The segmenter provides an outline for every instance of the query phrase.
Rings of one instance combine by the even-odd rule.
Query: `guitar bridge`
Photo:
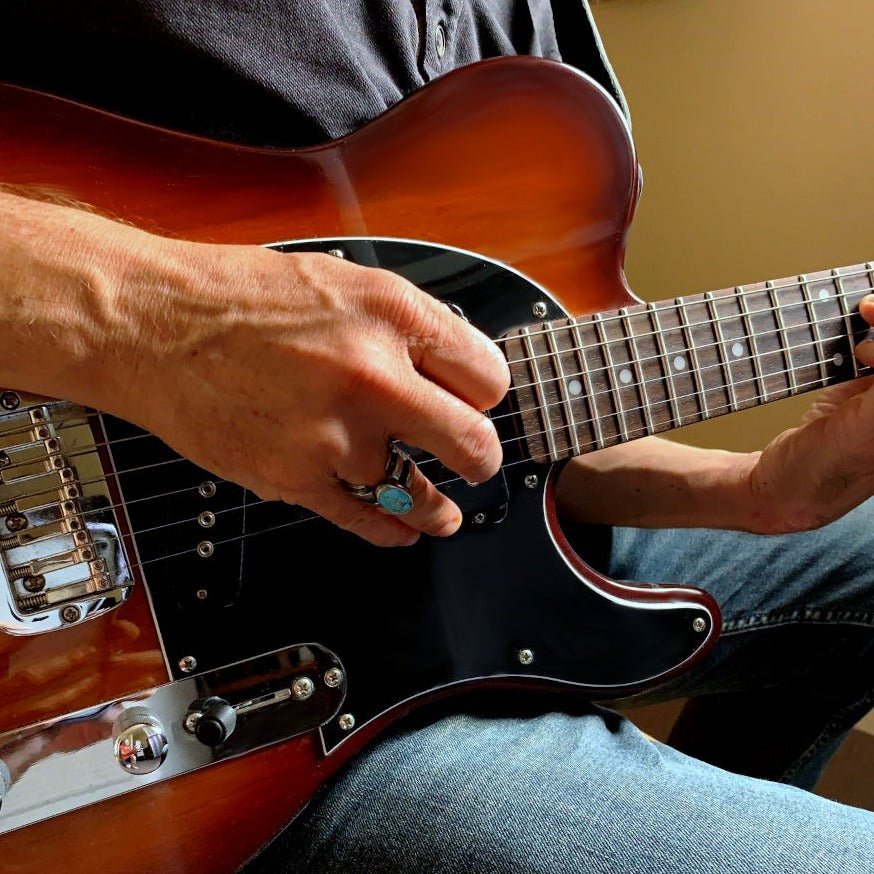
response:
[[[14,391],[2,394],[5,411],[0,417],[0,584],[4,597],[0,598],[0,630],[15,634],[28,634],[56,629],[100,614],[121,604],[129,594],[134,580],[127,564],[112,507],[112,500],[88,410],[74,404],[26,396]]]

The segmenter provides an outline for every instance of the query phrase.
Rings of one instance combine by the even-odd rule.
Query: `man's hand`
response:
[[[757,515],[753,520],[755,528],[774,533],[814,528],[835,520],[874,494],[874,377],[867,377],[824,389],[797,427],[781,433],[765,448],[750,471],[749,484],[753,506]],[[874,366],[874,340],[866,340],[856,346],[856,355],[861,364]],[[868,295],[860,303],[860,314],[874,326],[874,295]]]
[[[4,263],[0,302],[10,352],[0,366],[2,384],[97,406],[148,429],[195,463],[268,499],[300,504],[378,545],[410,544],[421,534],[451,535],[461,523],[460,510],[416,470],[411,486],[415,507],[404,517],[392,517],[349,494],[342,482],[373,485],[383,480],[389,440],[394,438],[433,454],[468,481],[483,481],[498,471],[503,454],[494,427],[482,412],[502,399],[510,383],[507,365],[497,346],[438,301],[391,272],[362,267],[322,254],[281,254],[256,246],[224,246],[169,240],[75,210],[7,197],[0,236],[0,262]]]
[[[743,453],[706,449],[652,436],[581,456],[567,465],[558,481],[557,498],[561,512],[572,520],[584,523],[660,528],[681,527],[724,528],[767,534],[787,533],[817,527],[838,518],[874,494],[874,376],[823,389],[800,425],[777,436],[763,452]],[[859,343],[856,355],[862,364],[874,366],[874,339]],[[874,294],[862,300],[859,311],[868,322],[874,325]]]

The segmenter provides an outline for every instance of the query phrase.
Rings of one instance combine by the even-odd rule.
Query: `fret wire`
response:
[[[644,421],[649,434],[655,433],[655,428],[652,416],[652,409],[653,405],[650,399],[647,387],[647,381],[640,368],[640,355],[627,306],[621,309],[623,316],[623,325],[631,359],[634,368],[638,375],[637,383],[639,396],[643,404]]]
[[[750,357],[755,376],[759,383],[761,395],[766,403],[768,399],[767,387],[764,381],[763,377],[757,340],[752,328],[749,309],[746,303],[746,294],[743,290],[743,286],[737,286],[735,296],[740,302],[741,317],[744,323],[746,333],[749,340],[752,353]]]
[[[726,350],[726,343],[713,292],[706,292],[704,296],[710,316],[710,320],[717,340],[716,344],[720,359],[721,367],[724,374],[731,407],[735,410],[739,409],[734,380]]]
[[[845,293],[845,297],[856,296],[863,296],[867,293],[874,291],[874,286]],[[766,308],[755,310],[747,310],[750,316],[764,315],[773,313],[773,307],[764,307]],[[669,311],[675,305],[672,301],[670,306],[666,306],[659,308],[656,303],[648,304],[653,310],[656,313]],[[750,296],[761,293],[759,291],[753,292],[742,291],[741,296],[737,293],[744,288],[739,286],[734,292],[734,298]],[[563,325],[559,327],[553,327],[537,332],[532,332],[532,336],[536,336],[540,333],[545,333],[556,330],[564,330],[565,326]],[[605,316],[601,313],[604,324],[617,320],[619,316]],[[700,327],[709,324],[708,321],[690,323],[692,327]],[[766,332],[759,332],[762,336],[766,333],[774,333],[773,328]],[[823,319],[826,321],[839,318],[830,316]],[[657,331],[647,332],[645,336],[654,335]],[[791,306],[802,306],[801,301],[800,303],[788,305]],[[726,322],[727,318],[724,316],[718,318]],[[706,344],[699,348],[705,348],[710,345],[714,344]],[[521,363],[521,359],[509,363]],[[781,286],[777,288],[788,288],[792,286]],[[821,279],[811,281],[818,282],[823,282]],[[503,338],[498,338],[498,342],[502,342]],[[746,332],[749,333],[749,328]]]
[[[578,320],[573,320],[571,327],[573,337],[576,344],[575,354],[581,365],[580,377],[584,387],[584,392],[590,416],[590,424],[593,424],[596,432],[593,436],[597,445],[603,449],[606,445],[601,420],[595,405],[595,391],[594,386],[585,356],[585,347],[583,343]]]
[[[748,383],[761,383],[757,376],[753,375],[750,379],[742,380],[736,384],[740,385],[744,385]],[[763,402],[767,403],[768,401],[765,395],[761,393],[753,396],[752,400],[759,402]],[[807,382],[800,386],[800,391],[815,384],[822,386],[819,380]],[[678,400],[682,401],[691,398],[691,394],[678,396]],[[808,344],[795,344],[792,349],[806,348]],[[782,370],[774,372],[773,376],[781,376],[785,373]],[[826,380],[826,384],[832,384],[836,379],[830,377]],[[769,355],[779,354],[779,350],[775,350],[764,354]],[[730,409],[730,405],[720,405],[719,409]],[[835,381],[841,382],[846,381],[846,377],[837,380]],[[609,389],[599,394],[610,394]],[[748,356],[747,361],[753,361],[752,357]],[[720,365],[717,364],[710,367],[717,367]],[[826,361],[831,361],[831,358],[827,358]],[[681,427],[678,423],[675,427]],[[652,382],[658,381],[653,378]]]
[[[699,409],[703,418],[709,418],[706,395],[700,373],[701,368],[697,350],[694,343],[689,324],[685,298],[681,297],[677,299],[680,325],[688,347],[688,351],[692,360],[693,380],[697,388]]]
[[[848,296],[863,295],[874,291],[874,279],[872,279],[872,286],[850,292],[844,292]],[[760,293],[759,291],[746,291],[743,286],[738,286],[733,289],[735,296],[750,296]],[[657,308],[658,303],[667,304],[657,311],[666,312],[676,305],[674,300],[660,301],[651,304]],[[851,273],[841,274],[843,279],[851,279],[871,272],[867,270],[857,270]],[[750,311],[751,316],[771,312],[770,307],[760,310]],[[620,319],[620,315],[608,316],[603,318],[604,324]],[[808,281],[812,282],[823,282],[832,281],[831,277],[822,277]],[[791,286],[777,286],[777,288],[787,288]],[[695,323],[694,326],[705,323]],[[545,332],[551,328],[544,328]]]
[[[846,293],[843,286],[843,278],[837,269],[832,270],[841,310],[843,315],[849,347],[849,351],[855,377],[858,377],[859,373],[858,363],[855,354],[855,337],[851,321],[851,314],[846,305],[845,295]]]
[[[803,292],[802,292],[812,337],[816,352],[816,356],[819,360],[819,365],[821,379],[825,382],[828,378],[828,374],[824,356],[825,352],[820,329],[821,320],[816,315],[814,307],[814,302],[811,297],[810,281],[806,274],[800,274],[799,278],[803,287]]]
[[[793,394],[797,393],[797,381],[794,366],[789,349],[789,341],[784,319],[773,281],[766,281],[766,287],[767,293],[772,305],[778,335],[781,341],[782,351],[790,383],[790,389]]]
[[[554,432],[551,427],[544,389],[538,361],[531,359],[530,366],[534,378],[533,389],[538,401],[538,410],[544,426],[543,434],[546,438],[551,459],[558,458]],[[533,346],[529,330],[526,326],[522,333],[523,345],[528,347],[533,354]]]
[[[604,355],[607,366],[607,378],[612,392],[617,421],[619,425],[619,432],[625,441],[629,441],[628,432],[628,427],[621,396],[616,383],[615,372],[615,365],[610,345],[606,338],[606,334],[600,314],[594,314],[593,319],[598,335],[602,342]]]
[[[563,401],[565,409],[566,428],[570,438],[569,442],[576,454],[579,454],[579,437],[576,425],[575,416],[568,386],[567,378],[565,374],[560,352],[556,338],[556,332],[549,332],[547,340],[553,359],[554,365],[558,374],[558,392]]]
[[[659,352],[659,357],[661,361],[661,366],[669,397],[669,403],[673,412],[674,423],[680,427],[683,423],[682,416],[679,411],[673,374],[670,369],[664,342],[661,324],[656,307],[651,304],[647,304],[647,310],[650,315],[650,319],[654,327],[654,335]]]

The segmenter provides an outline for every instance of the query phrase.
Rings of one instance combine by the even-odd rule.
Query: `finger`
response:
[[[384,526],[370,513],[362,513],[362,506],[366,509],[375,510],[379,517],[393,517],[414,531],[437,537],[448,536],[456,532],[462,522],[462,515],[456,504],[439,491],[438,487],[414,463],[409,462],[409,478],[401,483],[411,500],[411,508],[406,512],[396,515],[369,502],[373,497],[366,499],[349,491],[349,485],[365,487],[368,492],[375,492],[377,486],[387,481],[386,464],[382,468],[379,474],[373,473],[376,468],[370,467],[371,472],[360,476],[338,477],[345,493],[344,497],[351,498],[355,504],[347,505],[352,517],[340,515],[338,524],[346,528],[368,528],[369,536],[396,536],[400,533],[396,526]],[[425,464],[437,465],[434,460]]]
[[[510,386],[510,373],[504,352],[481,331],[440,304],[444,308],[436,322],[437,329],[434,334],[411,341],[408,345],[412,363],[420,373],[480,411],[492,408],[504,398]]]
[[[488,417],[440,387],[423,380],[417,400],[406,412],[391,435],[411,446],[418,447],[440,459],[445,466],[470,482],[485,482],[497,473],[503,460],[503,449],[493,423]]]
[[[869,324],[874,325],[874,294],[868,294],[860,300],[859,311]]]

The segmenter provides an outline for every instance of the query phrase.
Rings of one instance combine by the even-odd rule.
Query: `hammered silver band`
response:
[[[412,479],[414,463],[407,452],[403,449],[398,441],[390,441],[389,446],[389,457],[386,464],[384,481],[374,486],[345,484],[349,492],[366,503],[377,506],[394,515],[404,515],[413,509],[413,499],[409,490]]]

